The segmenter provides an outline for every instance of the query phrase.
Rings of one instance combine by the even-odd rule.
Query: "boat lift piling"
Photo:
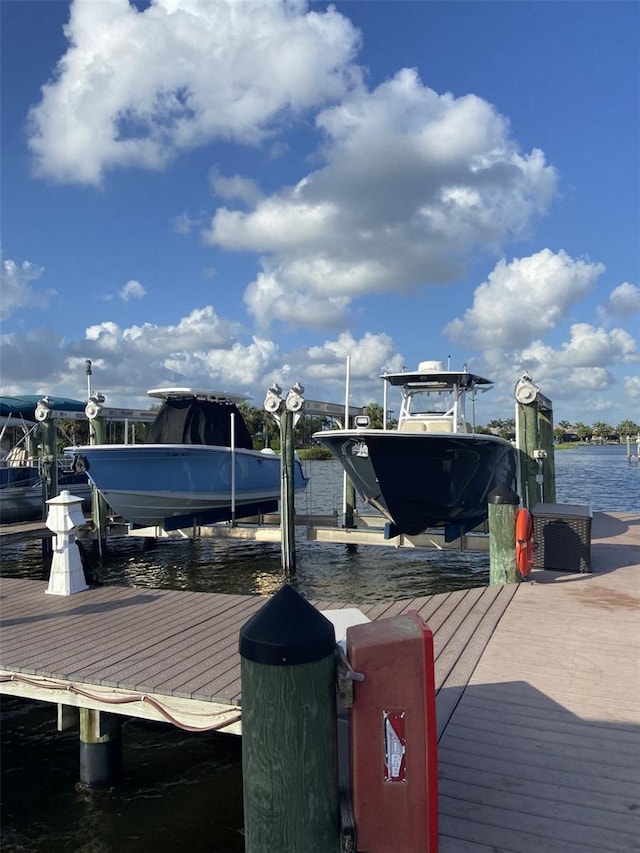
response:
[[[640,433],[635,437],[636,451],[634,455],[631,448],[632,438],[628,433],[626,437],[626,442],[627,460],[629,463],[636,462],[636,463],[640,461]]]
[[[107,504],[95,485],[92,485],[92,493],[93,547],[101,558],[106,549],[107,535]],[[102,414],[102,404],[106,398],[100,394],[92,394],[86,406],[85,411],[90,424],[89,443],[93,445],[106,444],[106,420]]]
[[[524,373],[516,385],[514,393],[516,401],[516,444],[519,451],[519,480],[518,489],[524,506],[530,509],[538,503],[556,503],[554,450],[553,443],[553,409],[551,401],[541,393],[540,389],[533,382],[529,374]]]
[[[47,502],[58,494],[57,427],[55,421],[51,416],[51,399],[45,396],[37,405],[35,409],[35,417],[40,425],[41,446],[40,455],[40,461],[42,485],[42,494],[43,516],[47,506]],[[48,558],[53,554],[51,538],[42,539],[42,549],[43,557]]]
[[[275,418],[280,430],[281,474],[281,537],[282,567],[286,578],[296,573],[295,521],[295,498],[294,477],[295,449],[294,430],[301,416],[304,403],[304,387],[296,382],[288,392],[285,401],[281,397],[282,389],[275,382],[268,390],[262,407]]]

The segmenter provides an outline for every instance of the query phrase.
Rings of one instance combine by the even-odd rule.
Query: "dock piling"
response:
[[[92,484],[92,513],[94,533],[93,548],[101,558],[106,548],[107,538],[107,503],[96,487]],[[104,397],[98,394],[94,394],[90,398],[84,410],[90,423],[90,444],[95,445],[106,443],[106,422],[102,414],[102,405]]]
[[[262,407],[272,415],[278,424],[280,432],[281,476],[281,540],[282,566],[285,577],[290,577],[295,574],[296,566],[295,533],[295,445],[294,430],[301,416],[304,403],[304,387],[296,382],[288,392],[285,400],[281,399],[282,388],[274,383],[268,390]]]
[[[243,734],[242,738],[243,790],[245,823],[246,853],[336,853],[339,849],[335,633],[332,623],[286,584],[241,628],[240,635]]]
[[[120,781],[122,773],[122,753],[121,720],[118,716],[87,708],[80,708],[80,784],[89,787],[108,787]]]
[[[516,518],[519,502],[519,496],[514,491],[505,487],[495,489],[489,496],[488,511],[490,567],[490,586],[516,583],[519,579],[516,558]]]
[[[518,487],[524,507],[530,508],[541,502],[554,503],[556,494],[553,437],[553,410],[551,401],[542,394],[526,372],[516,384],[514,395],[516,400],[516,437],[519,454],[519,483]]]

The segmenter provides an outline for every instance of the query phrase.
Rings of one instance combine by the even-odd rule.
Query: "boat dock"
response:
[[[539,853],[599,853],[639,849],[640,823],[640,516],[615,513],[594,513],[592,536],[592,574],[534,571],[530,581],[514,585],[477,588],[358,608],[372,621],[416,609],[434,632],[440,800],[440,853]],[[103,586],[69,597],[45,595],[46,582],[6,578],[1,583],[0,692],[62,704],[168,721],[194,731],[215,728],[238,733],[241,729],[241,694],[238,631],[265,602],[261,597]],[[355,602],[313,601],[320,610],[360,606]]]

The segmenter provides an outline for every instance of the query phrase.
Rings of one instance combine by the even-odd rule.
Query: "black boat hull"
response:
[[[489,494],[498,487],[516,488],[516,450],[509,442],[498,437],[475,434],[445,435],[425,435],[378,430],[318,432],[314,437],[338,459],[363,500],[377,509],[394,525],[394,532],[417,535],[430,528],[454,525],[466,530],[487,518]]]

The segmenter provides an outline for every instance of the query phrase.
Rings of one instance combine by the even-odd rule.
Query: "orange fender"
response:
[[[531,572],[533,565],[535,544],[534,539],[534,534],[533,519],[529,510],[523,507],[519,509],[516,519],[516,560],[518,571],[522,577],[527,577]]]

